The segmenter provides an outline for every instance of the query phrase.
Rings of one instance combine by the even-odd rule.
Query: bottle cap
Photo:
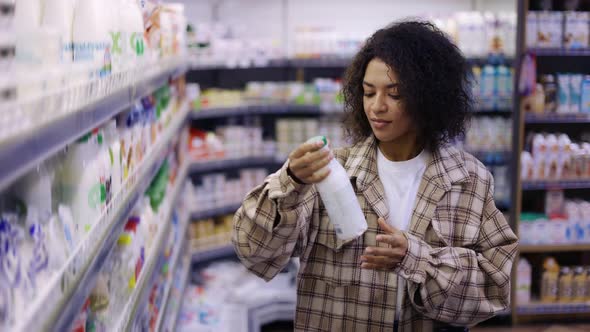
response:
[[[329,143],[327,143],[327,138],[325,136],[321,136],[315,136],[309,139],[308,139],[306,143],[311,143],[320,142],[320,141],[324,143],[324,147],[325,146]]]

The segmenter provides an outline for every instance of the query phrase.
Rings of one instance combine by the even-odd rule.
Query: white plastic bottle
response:
[[[102,76],[110,73],[112,65],[111,62],[111,39],[109,33],[112,21],[109,16],[109,10],[102,0],[79,0],[75,7],[72,33],[74,61],[76,63],[86,63],[92,65],[92,70]]]
[[[337,237],[344,241],[352,240],[362,235],[367,229],[367,223],[353,188],[346,172],[342,165],[334,158],[327,166],[330,170],[330,174],[323,180],[315,185],[319,193],[336,232]],[[314,142],[323,141],[324,145],[321,149],[329,149],[325,136],[315,136],[306,142]]]
[[[72,37],[72,29],[74,13],[74,0],[44,0],[41,22],[42,26],[56,30],[60,40],[61,63],[67,64],[73,62]]]
[[[529,262],[525,258],[520,258],[517,269],[517,302],[520,304],[526,304],[530,302],[531,293],[532,273],[532,268]]]
[[[122,0],[120,17],[122,24],[122,31],[124,47],[123,47],[125,54],[127,66],[132,68],[139,64],[143,58],[145,50],[144,31],[144,23],[142,13],[137,3],[133,0]]]

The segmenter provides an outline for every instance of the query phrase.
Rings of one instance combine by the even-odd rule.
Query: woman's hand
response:
[[[380,234],[376,236],[376,241],[382,243],[388,244],[389,248],[381,247],[367,247],[361,257],[361,268],[380,270],[392,270],[403,260],[407,252],[408,246],[408,241],[404,233],[386,223],[383,218],[379,218],[378,221],[380,228],[387,234]]]
[[[318,173],[318,171],[328,165],[333,158],[331,151],[320,149],[324,146],[324,142],[315,142],[311,143],[305,143],[296,148],[289,156],[289,160],[288,171],[290,176],[297,182],[305,184],[310,184],[320,182],[328,176],[330,170],[327,168]]]

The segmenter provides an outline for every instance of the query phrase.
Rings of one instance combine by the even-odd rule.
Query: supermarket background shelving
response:
[[[515,37],[507,46],[515,49],[508,55],[466,52],[470,65],[514,68],[514,87],[518,86],[522,55],[528,53],[536,55],[538,74],[547,74],[589,67],[590,48],[577,49],[526,47],[526,13],[537,2],[524,0],[475,1],[461,0],[446,1],[428,0],[417,2],[367,0],[362,6],[371,6],[375,15],[369,19],[358,17],[358,3],[329,0],[318,2],[309,0],[285,1],[260,0],[247,4],[243,1],[230,1],[217,4],[184,0],[187,20],[200,30],[214,22],[232,38],[226,42],[253,41],[251,45],[266,45],[260,49],[233,50],[229,45],[222,58],[207,57],[207,52],[193,52],[133,71],[94,99],[81,104],[54,118],[44,118],[35,128],[0,135],[0,192],[90,131],[129,109],[142,97],[149,95],[178,77],[185,77],[190,89],[199,84],[198,93],[187,93],[187,99],[134,174],[125,190],[114,198],[113,203],[100,219],[99,225],[70,258],[67,266],[47,282],[48,287],[30,305],[26,318],[19,322],[16,331],[41,330],[69,330],[95,286],[97,275],[122,231],[127,218],[170,152],[178,148],[178,141],[190,142],[185,162],[181,165],[170,199],[189,206],[179,225],[180,241],[169,247],[165,236],[172,227],[169,220],[178,204],[170,206],[154,245],[146,255],[145,265],[135,288],[114,329],[125,330],[142,325],[145,313],[153,309],[151,299],[154,289],[160,289],[159,313],[155,320],[155,331],[173,331],[183,328],[191,296],[207,288],[199,276],[210,267],[225,261],[235,262],[236,256],[227,228],[228,220],[240,207],[239,198],[255,185],[250,179],[276,171],[285,162],[286,150],[306,137],[281,135],[280,125],[304,128],[315,122],[314,130],[329,128],[331,134],[344,113],[341,101],[326,106],[313,99],[299,102],[286,98],[247,99],[232,100],[228,106],[213,99],[201,104],[200,98],[213,89],[247,96],[250,82],[271,83],[274,92],[281,90],[274,86],[300,82],[304,88],[316,91],[324,87],[318,77],[338,84],[351,60],[352,50],[341,54],[325,50],[302,52],[301,43],[310,33],[321,31],[312,38],[345,38],[352,46],[378,27],[393,20],[392,13],[400,17],[413,16],[439,9],[440,13],[429,17],[441,21],[459,12],[472,11],[512,12],[517,14]],[[527,146],[527,132],[558,131],[578,136],[590,122],[587,114],[532,114],[521,110],[522,96],[514,89],[512,96],[494,96],[495,100],[481,100],[474,111],[473,120],[479,128],[500,126],[510,134],[497,130],[487,134],[488,142],[462,142],[463,148],[487,165],[496,178],[497,204],[516,231],[522,224],[521,211],[543,208],[542,195],[549,190],[564,190],[566,198],[587,198],[589,179],[520,179],[521,153]],[[258,331],[268,323],[293,320],[294,288],[290,281],[292,270],[284,275],[283,293],[270,293],[243,307],[229,305],[248,331]],[[541,303],[535,298],[529,303],[519,303],[513,287],[512,307],[502,315],[514,323],[590,317],[589,303]],[[590,244],[580,241],[574,243],[522,243],[519,256],[532,259],[535,278],[539,274],[540,258],[553,254],[568,265],[589,264]],[[232,139],[221,139],[231,130],[245,145],[232,145]],[[40,97],[38,103],[53,104],[54,94]],[[235,127],[244,127],[254,130],[236,134]],[[204,142],[211,150],[200,150],[196,147]],[[515,262],[512,285],[518,282]],[[332,12],[335,5],[342,9],[338,16]],[[203,199],[203,193],[215,196],[214,200]],[[538,295],[537,281],[531,288]],[[338,135],[337,144],[346,144]],[[188,134],[182,129],[188,123]]]
[[[530,170],[551,158],[552,143],[545,141],[548,147],[547,160],[537,153],[542,141],[533,133],[564,133],[575,143],[589,140],[584,134],[589,122],[588,114],[577,111],[575,107],[556,101],[557,106],[553,107],[552,87],[549,75],[553,75],[558,93],[566,93],[568,89],[559,80],[563,80],[563,73],[575,73],[588,74],[588,44],[574,50],[563,44],[565,40],[573,40],[580,37],[574,33],[570,39],[560,39],[565,29],[571,29],[573,15],[588,15],[588,3],[580,2],[582,14],[566,11],[566,2],[544,2],[523,0],[518,2],[517,47],[515,69],[517,74],[515,78],[514,105],[513,158],[511,169],[513,179],[512,188],[512,207],[511,220],[520,237],[519,256],[513,267],[512,282],[512,323],[517,324],[529,322],[559,322],[565,320],[587,320],[590,316],[589,303],[572,299],[578,295],[568,297],[567,283],[562,283],[567,274],[563,267],[569,267],[573,277],[575,267],[587,265],[589,248],[587,239],[587,231],[579,227],[586,222],[585,217],[578,217],[573,207],[589,198],[590,183],[586,176],[571,172],[562,178],[554,175]],[[537,105],[529,103],[538,92],[530,93],[522,84],[529,84],[532,72],[537,75],[535,83],[539,83],[547,97]],[[551,32],[559,38],[544,41],[542,36],[547,34],[547,25],[540,22],[550,16],[553,23],[561,22],[561,28]],[[565,144],[560,159],[575,164],[575,154],[567,155],[568,148]],[[554,258],[559,265],[554,271],[550,264],[549,258]],[[552,5],[552,11],[541,11],[545,5]],[[572,295],[580,289],[571,285]],[[534,66],[529,66],[528,60],[534,57]],[[532,165],[530,157],[521,151],[529,151],[532,156]],[[553,275],[557,284],[552,289]],[[542,232],[544,226],[550,227]],[[576,84],[570,81],[572,88]],[[570,105],[577,105],[573,100]]]

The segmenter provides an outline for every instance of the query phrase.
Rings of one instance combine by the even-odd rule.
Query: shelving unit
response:
[[[138,167],[135,173],[129,176],[126,184],[121,188],[129,188],[125,191],[118,193],[111,202],[110,208],[95,222],[93,227],[75,248],[65,265],[54,277],[47,281],[47,285],[31,304],[26,316],[13,331],[30,331],[49,330],[64,331],[68,329],[91,292],[100,270],[123,228],[130,212],[149,185],[152,179],[164,161],[171,146],[172,139],[185,122],[190,109],[185,105],[178,113],[150,152]]]
[[[590,124],[590,114],[583,114],[577,113],[575,114],[551,114],[543,115],[529,114],[525,114],[525,123],[530,124],[565,124],[569,123],[576,124],[574,123],[585,124]]]
[[[242,203],[237,203],[232,205],[216,208],[199,211],[191,213],[191,219],[194,220],[206,219],[229,214],[233,214],[238,210]]]
[[[219,118],[223,118],[243,116],[270,115],[305,115],[314,116],[336,114],[343,114],[343,112],[331,112],[323,111],[319,106],[315,105],[280,104],[262,104],[258,105],[247,105],[223,108],[205,108],[193,112],[190,119],[197,120]]]
[[[171,77],[185,72],[187,68],[184,62],[179,60],[173,62],[162,70],[122,89],[117,90],[101,99],[52,121],[43,126],[0,142],[0,189],[4,189],[20,177],[36,167],[40,163],[56,153],[83,135],[129,107],[140,97],[148,95],[166,83]]]
[[[162,250],[166,238],[170,231],[171,224],[170,220],[175,207],[175,202],[179,196],[184,183],[188,165],[182,165],[179,174],[185,176],[178,176],[169,194],[170,200],[162,220],[162,224],[158,228],[157,234],[150,250],[146,253],[145,262],[138,279],[134,290],[114,328],[115,331],[130,331],[133,325],[139,311],[147,302],[147,297],[149,293],[152,277],[156,268],[159,264]],[[186,225],[181,226],[186,230]]]
[[[519,248],[520,253],[546,253],[567,252],[581,252],[590,251],[590,244],[564,244],[562,245],[520,245]]]
[[[235,255],[235,250],[233,245],[229,244],[228,245],[218,246],[204,249],[194,250],[191,255],[191,260],[193,263],[197,263],[205,261],[209,261],[215,259],[223,258]]]
[[[537,56],[546,57],[544,56],[567,57],[586,56],[590,56],[590,48],[580,49],[575,49],[553,48],[530,48],[527,50]]]
[[[538,201],[542,196],[540,192],[548,190],[579,190],[590,189],[590,180],[560,180],[534,181],[522,180],[520,174],[520,154],[525,146],[525,141],[528,131],[575,132],[590,122],[589,114],[536,114],[526,113],[521,106],[522,98],[519,94],[518,90],[520,79],[521,65],[520,61],[526,53],[530,53],[536,55],[537,74],[543,74],[565,72],[585,71],[587,60],[590,55],[590,49],[569,50],[565,49],[535,48],[527,48],[525,44],[527,14],[532,2],[528,0],[517,0],[517,48],[515,66],[514,96],[513,155],[511,166],[512,180],[512,213],[510,218],[517,233],[520,222],[520,215],[523,210],[523,201],[527,209],[537,210],[533,206],[541,206]],[[514,261],[512,277],[512,320],[513,324],[532,321],[557,322],[561,319],[585,317],[590,317],[590,306],[586,303],[519,303],[515,294],[518,281],[517,267],[521,256],[525,256],[531,262],[536,264],[546,255],[556,255],[560,257],[566,255],[572,259],[568,264],[572,265],[575,258],[590,250],[590,244],[572,243],[555,245],[547,244],[539,245],[525,244],[519,245],[519,257]],[[537,271],[538,265],[534,266],[533,271]],[[520,233],[521,237],[528,235]],[[533,273],[533,278],[539,277]]]
[[[590,303],[532,303],[524,305],[518,305],[516,309],[519,315],[553,315],[576,314],[590,314]]]
[[[590,189],[590,180],[550,180],[546,181],[522,181],[522,191],[539,190],[562,189]]]
[[[245,157],[247,158],[225,159],[206,161],[195,161],[190,165],[190,174],[202,173],[221,172],[236,169],[263,167],[273,167],[277,166],[279,167],[286,161],[271,157]]]

